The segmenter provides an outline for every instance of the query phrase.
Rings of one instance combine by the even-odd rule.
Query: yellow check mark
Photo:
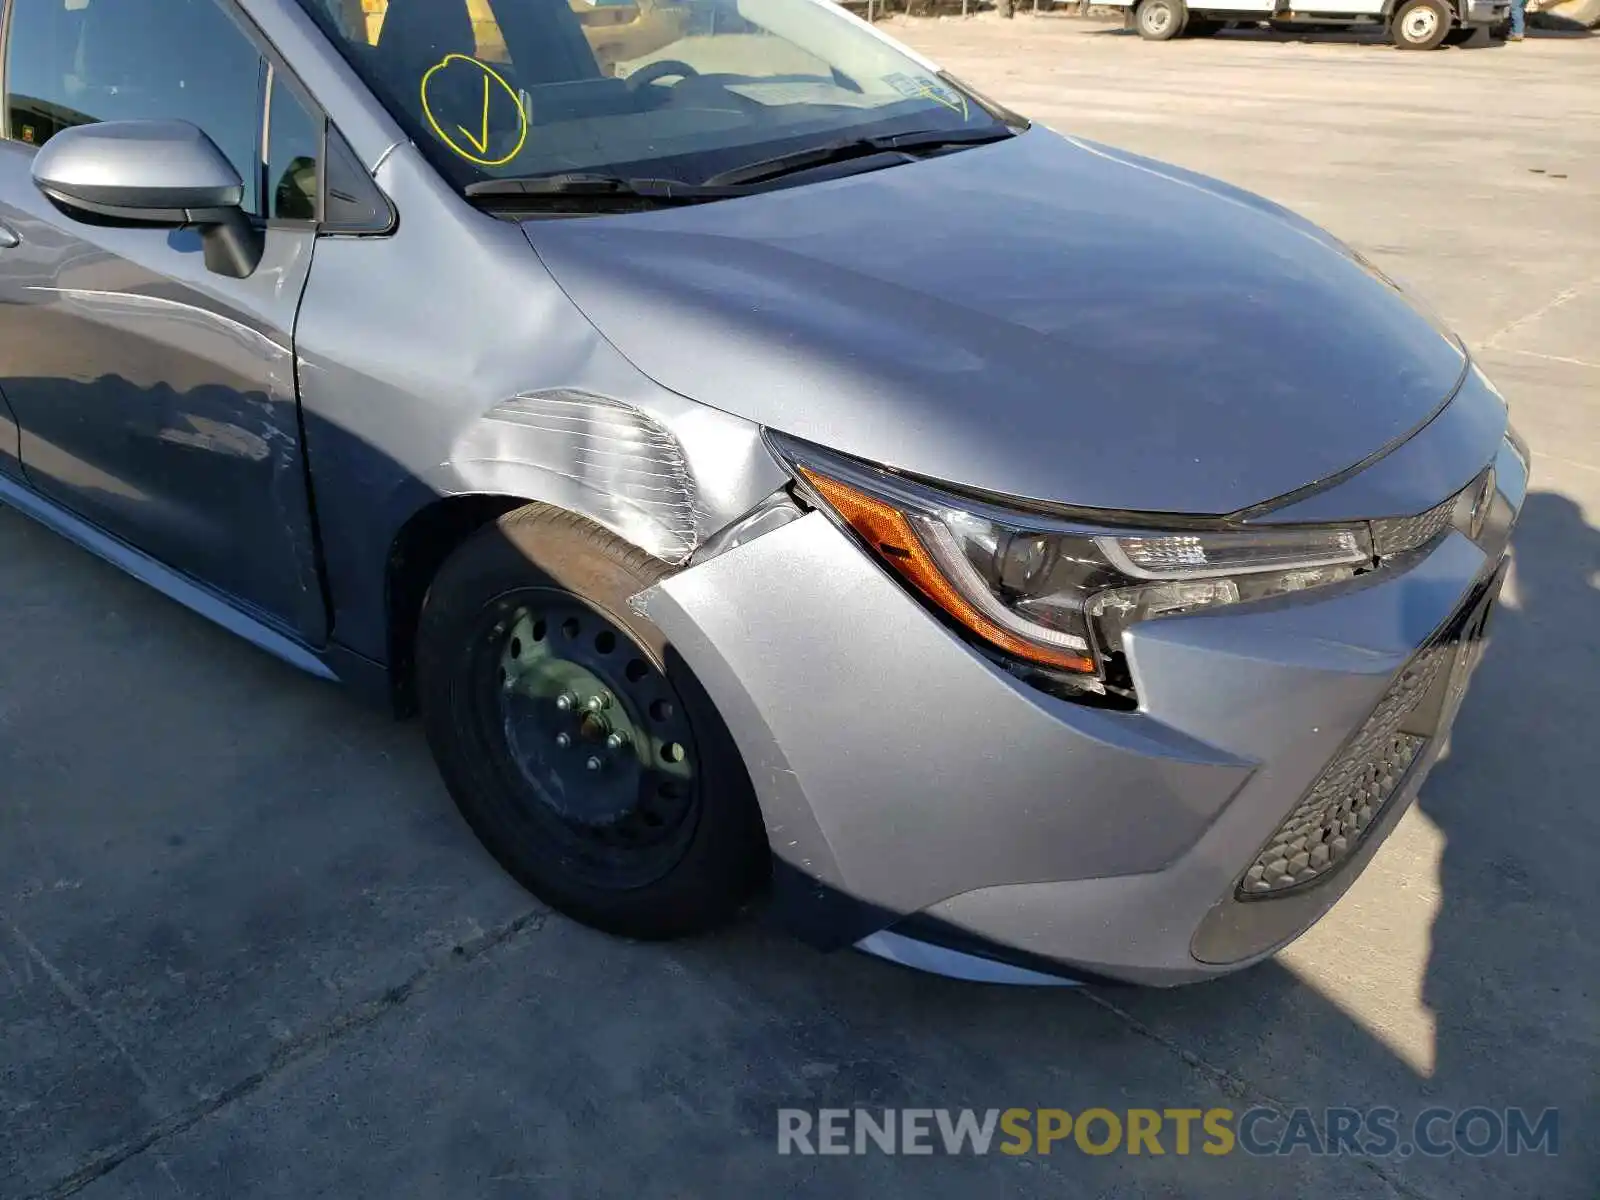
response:
[[[529,123],[527,112],[519,95],[491,65],[462,54],[450,53],[423,73],[419,86],[422,111],[434,134],[456,155],[479,166],[492,167],[504,165],[519,155],[528,137]],[[449,70],[458,63],[470,64],[482,77],[484,90],[480,132],[476,133],[462,125],[449,123],[461,137],[446,131],[447,119],[442,120],[434,108],[433,83],[440,72]],[[487,157],[490,140],[490,93],[495,87],[503,91],[514,108],[517,119],[516,137],[509,149],[493,158]],[[454,110],[456,95],[452,89],[450,109]],[[459,77],[459,68],[452,74],[452,79]]]
[[[488,74],[483,74],[483,97],[481,137],[476,135],[465,127],[458,124],[456,128],[460,130],[480,155],[487,150],[489,139],[490,81]]]

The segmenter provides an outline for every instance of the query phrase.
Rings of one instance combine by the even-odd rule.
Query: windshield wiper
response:
[[[513,201],[550,199],[569,200],[585,198],[601,200],[641,201],[662,204],[693,203],[749,195],[761,189],[751,186],[815,167],[883,154],[977,145],[1006,139],[1016,134],[1003,124],[980,129],[926,130],[841,140],[806,148],[718,173],[699,183],[663,178],[631,178],[601,173],[567,172],[536,176],[491,178],[468,184],[464,190],[468,198]]]
[[[632,178],[595,173],[569,172],[539,176],[491,178],[468,184],[464,190],[467,197],[514,200],[525,198],[532,200],[547,198],[564,200],[578,198],[640,200],[664,204],[690,203],[748,195],[750,189],[734,186],[711,186],[672,179]]]
[[[731,169],[711,176],[700,186],[725,187],[761,182],[823,165],[895,151],[907,152],[983,144],[1008,139],[1016,132],[1002,124],[979,129],[921,130],[897,134],[846,139],[805,148]]]

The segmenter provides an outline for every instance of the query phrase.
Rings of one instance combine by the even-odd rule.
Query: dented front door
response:
[[[316,569],[296,397],[293,325],[316,241],[312,228],[268,227],[263,262],[248,279],[230,279],[207,269],[197,231],[97,226],[75,220],[53,206],[30,182],[31,146],[0,141],[0,220],[17,241],[0,255],[0,386],[20,427],[21,458],[27,481],[37,492],[158,560],[242,604],[301,640],[318,645],[324,638],[326,620]]]

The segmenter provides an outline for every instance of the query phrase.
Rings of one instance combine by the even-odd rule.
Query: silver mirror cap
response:
[[[36,155],[32,168],[34,184],[61,205],[106,217],[155,223],[201,223],[221,210],[238,209],[245,191],[237,170],[201,129],[182,121],[131,120],[90,124],[69,128],[55,135]]]

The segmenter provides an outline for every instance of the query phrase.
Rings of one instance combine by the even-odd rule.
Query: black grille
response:
[[[1388,557],[1421,547],[1434,539],[1451,524],[1460,498],[1459,493],[1433,508],[1415,516],[1380,519],[1372,522],[1374,552],[1380,557]]]
[[[1240,898],[1263,898],[1312,882],[1335,868],[1360,845],[1374,820],[1393,795],[1428,739],[1400,728],[1453,663],[1460,643],[1452,638],[1431,645],[1414,657],[1356,734],[1326,768],[1245,873],[1237,888]]]

